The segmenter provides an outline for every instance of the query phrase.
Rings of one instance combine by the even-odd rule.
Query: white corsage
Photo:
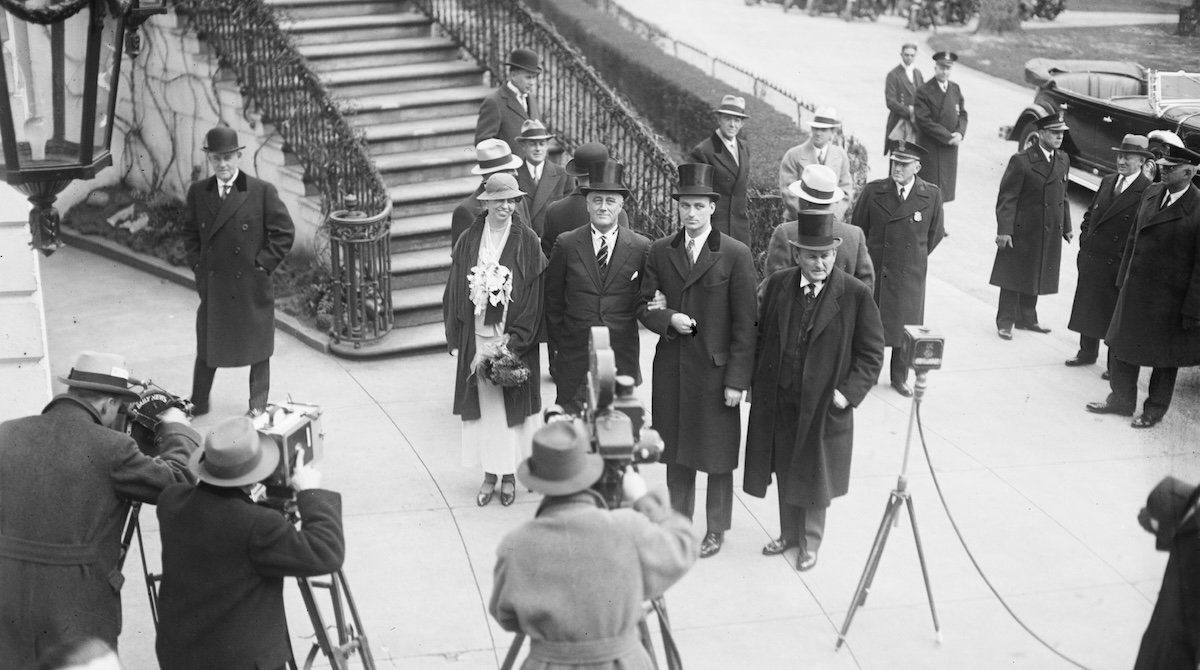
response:
[[[916,211],[913,215],[913,221],[918,222],[922,221],[922,215],[920,211]]]
[[[469,298],[475,306],[474,312],[477,316],[483,313],[489,307],[502,307],[508,304],[512,291],[512,273],[508,268],[494,261],[480,262],[471,269],[468,275],[468,290]]]

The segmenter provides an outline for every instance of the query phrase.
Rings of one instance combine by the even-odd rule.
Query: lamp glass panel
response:
[[[99,46],[99,66],[97,72],[97,87],[95,103],[94,130],[93,141],[95,157],[109,149],[112,120],[109,116],[109,110],[114,109],[111,105],[111,100],[116,94],[120,63],[120,51],[123,41],[119,31],[120,25],[119,17],[114,17],[110,12],[106,13]]]

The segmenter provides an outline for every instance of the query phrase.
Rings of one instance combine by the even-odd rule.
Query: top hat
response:
[[[1200,154],[1186,148],[1172,144],[1164,144],[1157,155],[1156,162],[1160,166],[1195,165],[1200,164]]]
[[[610,156],[608,150],[603,144],[592,142],[581,145],[575,152],[572,158],[566,165],[564,169],[569,175],[577,177],[590,175],[588,166],[593,163],[601,163],[609,160]]]
[[[594,191],[617,192],[628,198],[631,192],[623,185],[623,165],[613,159],[602,162],[589,164],[589,185],[580,187],[580,191],[585,195]]]
[[[832,128],[840,126],[841,122],[837,110],[832,107],[821,107],[816,110],[815,115],[810,124],[810,128]]]
[[[528,489],[545,495],[556,496],[567,495],[585,490],[598,480],[603,470],[603,460],[599,455],[587,451],[588,444],[586,434],[572,421],[555,421],[541,427],[533,436],[531,455],[518,466],[517,477]]]
[[[927,154],[927,150],[923,147],[913,142],[900,139],[888,141],[888,150],[892,161],[905,164],[923,160]]]
[[[833,235],[833,227],[834,215],[831,210],[802,210],[798,213],[797,224],[798,239],[796,241],[788,240],[789,244],[800,249],[815,251],[824,251],[837,248],[843,240]]]
[[[838,185],[837,175],[828,166],[817,164],[810,164],[803,169],[800,180],[791,183],[788,187],[789,192],[804,201],[819,205],[829,205],[845,198],[846,194]]]
[[[744,118],[749,118],[745,111],[745,101],[744,97],[729,95],[724,95],[718,108],[713,109],[714,113]]]
[[[948,64],[956,62],[958,60],[958,56],[955,52],[945,51],[934,52],[932,56],[933,60],[938,63]]]
[[[1038,130],[1067,131],[1070,127],[1066,124],[1061,112],[1052,114],[1040,118],[1035,121],[1035,126]]]
[[[528,194],[519,189],[516,178],[511,175],[503,173],[498,173],[490,175],[484,185],[484,191],[477,196],[477,200],[482,201],[505,200],[522,197]]]
[[[1156,535],[1156,548],[1160,550],[1168,550],[1174,538],[1175,533],[1198,487],[1169,476],[1161,480],[1148,495],[1147,502],[1138,517],[1144,528]],[[1156,520],[1156,524],[1152,526],[1146,522],[1147,518]]]
[[[211,129],[206,133],[204,142],[203,151],[209,153],[227,153],[244,149],[244,145],[240,144],[237,132],[231,128],[222,126],[218,126]]]
[[[686,163],[678,166],[679,181],[677,187],[672,193],[672,198],[677,200],[682,196],[705,196],[711,198],[715,203],[721,196],[713,190],[713,169],[711,165],[700,163]]]
[[[1133,134],[1125,134],[1119,147],[1112,147],[1112,150],[1120,153],[1140,155],[1149,158],[1154,158],[1154,154],[1149,149],[1149,140],[1144,136]]]
[[[273,440],[260,435],[251,419],[245,416],[223,420],[206,436],[203,449],[195,451],[191,457],[189,466],[199,480],[216,486],[233,488],[262,481],[274,471],[280,462],[280,453]]]
[[[518,68],[536,74],[540,74],[542,69],[538,55],[533,50],[522,48],[517,48],[512,51],[509,56],[504,62],[505,65]]]
[[[472,174],[481,175],[508,170],[515,170],[525,162],[519,157],[512,154],[511,149],[506,141],[494,138],[483,140],[476,145],[477,165],[470,170]]]
[[[536,119],[526,119],[522,124],[519,135],[515,139],[519,141],[548,140],[556,136],[549,133],[544,123]]]
[[[129,388],[129,374],[123,357],[119,355],[89,351],[84,351],[79,353],[74,366],[66,377],[58,377],[58,381],[68,386],[98,391],[129,398],[138,398],[139,394]]]

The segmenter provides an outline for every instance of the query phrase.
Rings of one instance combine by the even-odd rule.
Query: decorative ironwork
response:
[[[328,220],[331,268],[333,279],[333,323],[330,334],[334,341],[352,342],[356,348],[365,343],[378,340],[389,332],[393,324],[393,308],[390,285],[390,206],[372,217],[358,210],[358,199],[352,195],[345,199],[345,209],[331,213]]]

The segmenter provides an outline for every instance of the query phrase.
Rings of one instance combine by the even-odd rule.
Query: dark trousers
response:
[[[783,495],[779,495],[778,503],[781,529],[781,538],[787,543],[797,543],[802,552],[807,551],[814,552],[818,551],[822,540],[825,524],[827,507],[808,507],[792,505],[785,502]]]
[[[1109,356],[1110,386],[1111,392],[1107,400],[1109,404],[1122,407],[1135,408],[1137,399],[1137,383],[1140,370],[1139,366],[1122,361],[1113,356]],[[1176,367],[1154,367],[1151,373],[1149,384],[1148,396],[1143,405],[1143,413],[1152,417],[1161,418],[1170,406],[1178,370]]]
[[[731,524],[733,493],[733,473],[707,473],[706,521],[708,532],[724,532],[730,529]],[[685,466],[668,463],[666,467],[668,491],[672,507],[677,511],[691,519],[693,515],[695,503],[695,485],[697,470]]]
[[[270,359],[268,358],[250,365],[249,386],[249,409],[265,410],[268,396],[270,381]],[[216,368],[208,366],[204,360],[197,356],[194,367],[193,384],[191,399],[193,403],[208,404],[212,385],[215,377]]]
[[[1090,337],[1086,335],[1080,334],[1080,342],[1078,355],[1081,358],[1094,360],[1098,358],[1099,344],[1099,338]]]
[[[904,383],[907,381],[909,367],[906,360],[897,347],[891,347],[890,368],[890,381]]]
[[[996,321],[997,328],[1011,328],[1015,325],[1033,325],[1039,323],[1036,311],[1038,296],[1020,293],[1002,288],[1001,287]]]

